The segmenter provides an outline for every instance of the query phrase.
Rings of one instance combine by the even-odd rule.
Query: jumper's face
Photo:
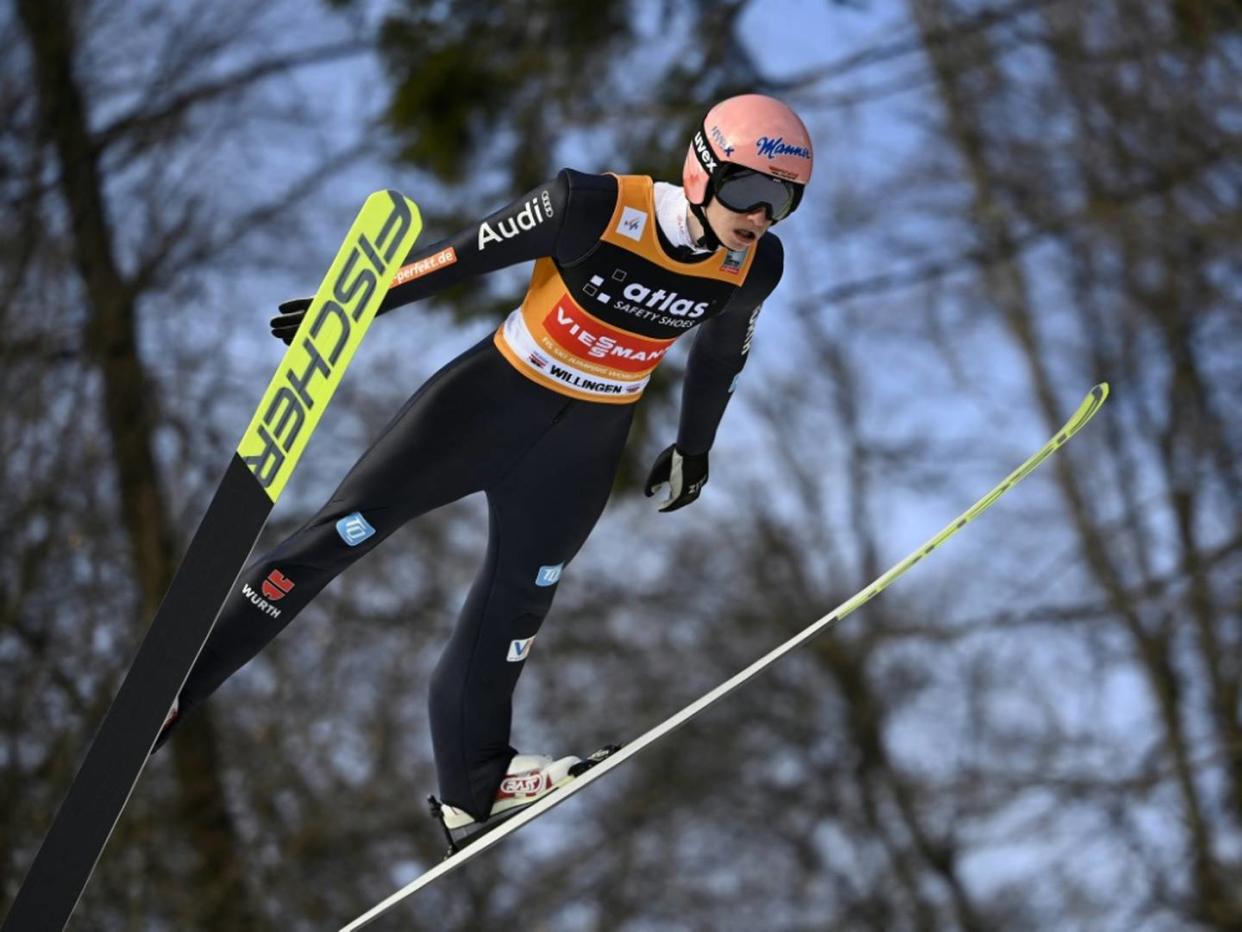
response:
[[[717,198],[712,198],[706,206],[704,211],[712,230],[725,248],[734,251],[744,250],[754,245],[772,224],[763,206],[745,214],[733,211],[724,206]]]

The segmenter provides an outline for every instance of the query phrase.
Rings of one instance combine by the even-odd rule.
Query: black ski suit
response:
[[[758,307],[782,275],[782,247],[770,232],[747,252],[698,254],[670,244],[657,220],[649,177],[588,175],[565,169],[553,180],[449,240],[413,250],[381,307],[381,313],[435,293],[464,278],[537,259],[526,301],[496,332],[445,366],[416,391],[309,523],[245,568],[180,696],[182,713],[205,699],[279,633],[328,582],[409,520],[471,493],[485,491],[491,512],[487,553],[430,684],[430,721],[442,799],[484,820],[514,751],[510,744],[511,696],[564,569],[581,547],[605,506],[637,400],[651,370],[676,336],[701,323],[689,358],[677,445],[690,454],[709,450],[736,376],[743,367]]]

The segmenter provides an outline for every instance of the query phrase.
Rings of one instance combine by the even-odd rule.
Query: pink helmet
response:
[[[692,140],[683,166],[683,183],[686,196],[691,204],[702,205],[709,198],[709,182],[720,179],[726,164],[740,166],[802,186],[808,184],[812,171],[813,155],[811,139],[805,125],[789,106],[774,98],[755,93],[729,98],[717,104],[707,113],[702,126]]]

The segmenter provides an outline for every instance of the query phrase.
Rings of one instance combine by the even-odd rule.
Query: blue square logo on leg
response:
[[[342,518],[336,522],[336,529],[339,535],[348,546],[355,547],[375,534],[375,530],[358,511]]]
[[[560,579],[564,563],[559,563],[554,565],[545,565],[540,567],[536,579],[536,585],[542,587],[548,587],[556,584]]]

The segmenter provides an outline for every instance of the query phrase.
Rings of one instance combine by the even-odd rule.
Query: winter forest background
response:
[[[644,407],[612,505],[565,580],[519,691],[515,743],[528,751],[582,752],[639,734],[837,605],[969,504],[1046,439],[1095,381],[1110,380],[1114,396],[1093,424],[1024,485],[880,598],[674,736],[377,924],[376,929],[701,930],[1149,930],[1242,928],[1242,99],[1242,10],[1236,0],[898,0],[388,2],[9,0],[0,10],[0,896],[5,911],[282,351],[265,324],[279,300],[312,291],[365,194],[392,185],[421,204],[430,243],[566,166],[678,177],[690,129],[714,99],[752,89],[782,95],[807,117],[819,158],[805,207],[784,226],[788,276],[761,314],[751,359],[712,455],[712,484],[693,508],[658,516],[637,481],[675,431],[683,350],[664,365]],[[407,528],[334,585],[149,765],[70,927],[94,930],[314,930],[336,928],[438,860],[444,848],[423,802],[434,787],[425,712],[426,680],[483,550],[486,507],[472,498]],[[268,546],[310,514],[401,401],[435,368],[490,330],[517,300],[528,271],[520,267],[378,321],[261,542]]]

